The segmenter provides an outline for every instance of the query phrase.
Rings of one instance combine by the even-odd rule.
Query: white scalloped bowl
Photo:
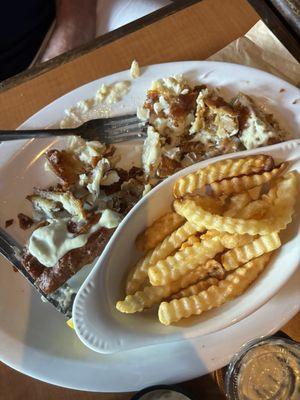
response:
[[[124,283],[129,269],[138,260],[140,253],[135,249],[135,237],[157,218],[170,210],[172,202],[172,188],[175,180],[182,176],[222,159],[241,157],[253,154],[271,154],[278,163],[284,160],[290,160],[290,169],[296,169],[300,172],[300,140],[293,140],[279,144],[249,151],[222,156],[204,161],[187,168],[167,179],[138,202],[118,227],[92,271],[81,288],[75,300],[73,311],[73,316],[76,332],[81,341],[92,350],[101,353],[113,353],[134,348],[197,337],[221,330],[239,321],[255,311],[270,299],[284,284],[295,271],[300,263],[300,230],[299,226],[300,202],[298,201],[293,221],[281,235],[283,245],[276,253],[266,269],[243,295],[217,308],[169,327],[160,324],[157,317],[157,309],[129,315],[120,313],[115,307],[116,301],[124,298]],[[220,341],[222,336],[220,331]]]

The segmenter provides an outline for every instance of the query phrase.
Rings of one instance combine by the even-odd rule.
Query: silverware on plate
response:
[[[45,293],[34,285],[34,280],[24,267],[22,264],[21,259],[22,252],[23,250],[21,245],[5,231],[0,227],[0,253],[22,274],[25,278],[41,295],[43,300],[47,301],[68,318],[72,317],[72,308],[76,293],[71,287],[65,284],[55,291],[54,293],[50,294]]]
[[[110,144],[132,140],[145,137],[145,125],[139,120],[135,114],[131,114],[109,118],[103,118],[91,120],[84,123],[78,127],[65,129],[45,129],[23,130],[12,131],[8,130],[0,130],[0,141],[6,141],[36,138],[44,138],[54,136],[65,136],[76,135],[88,140],[97,140],[106,144]]]

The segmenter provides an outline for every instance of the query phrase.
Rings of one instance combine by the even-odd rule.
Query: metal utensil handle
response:
[[[74,291],[69,288],[67,284],[60,288],[52,294],[46,294],[40,289],[34,285],[34,280],[32,277],[24,267],[21,261],[22,246],[17,242],[0,227],[0,253],[9,261],[40,294],[60,312],[68,318],[70,318],[72,314],[72,307],[73,303],[76,293],[70,296],[69,293]]]
[[[0,142],[3,141],[8,141],[25,139],[40,138],[45,138],[53,136],[66,136],[73,135],[77,133],[77,131],[74,127],[69,129],[48,129],[42,130],[44,129],[26,130],[11,131],[7,130],[0,130]]]

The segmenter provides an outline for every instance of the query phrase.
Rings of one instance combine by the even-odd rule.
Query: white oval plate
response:
[[[192,319],[183,321],[179,324],[167,327],[159,323],[157,315],[157,309],[146,312],[126,315],[116,311],[115,303],[124,297],[124,284],[128,272],[137,261],[140,255],[135,246],[135,237],[156,219],[171,210],[173,199],[172,193],[174,182],[180,177],[196,171],[219,160],[257,154],[264,154],[271,155],[277,164],[287,159],[292,169],[300,172],[300,139],[287,142],[253,150],[218,157],[200,162],[182,170],[167,179],[150,192],[134,207],[118,227],[92,271],[82,286],[76,297],[73,309],[73,315],[76,332],[83,343],[93,350],[104,354],[116,352],[149,345],[160,344],[178,340],[184,340],[209,334],[225,328],[239,321],[260,307],[278,291],[295,271],[300,263],[300,225],[299,221],[300,205],[299,201],[291,224],[280,235],[283,246],[273,256],[269,266],[265,270],[244,294],[236,299]]]
[[[38,379],[61,386],[82,390],[109,392],[131,391],[159,383],[173,383],[193,378],[224,366],[243,343],[256,337],[275,332],[300,310],[300,294],[299,287],[300,273],[299,269],[282,289],[266,304],[248,317],[227,329],[196,339],[142,348],[113,355],[101,355],[91,351],[83,346],[75,334],[65,324],[63,317],[46,304],[42,303],[39,297],[30,287],[24,279],[13,271],[9,264],[1,259],[0,264],[0,359],[14,369]],[[299,90],[278,78],[261,71],[233,64],[191,61],[156,65],[145,68],[142,76],[133,82],[133,88],[122,104],[122,112],[133,111],[133,107],[143,100],[145,91],[152,79],[179,73],[186,73],[188,77],[210,84],[223,87],[232,94],[240,90],[260,98],[278,117],[283,126],[296,133],[299,128],[300,116],[300,104],[292,104],[300,95]],[[20,211],[29,212],[24,199],[33,185],[47,184],[40,155],[51,143],[47,141],[34,141],[30,142],[1,143],[0,148],[0,222],[2,226],[6,219]],[[87,84],[58,99],[30,118],[23,126],[28,128],[49,126],[64,117],[64,109],[74,105],[78,101],[92,96],[101,84],[129,78],[128,70]],[[20,241],[25,239],[24,233],[15,228],[10,230]],[[273,100],[263,100],[264,96]],[[228,338],[224,346],[224,337]],[[114,111],[118,111],[118,103]]]

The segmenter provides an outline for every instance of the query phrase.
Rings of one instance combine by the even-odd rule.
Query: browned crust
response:
[[[216,112],[222,110],[232,116],[237,116],[239,112],[232,107],[221,97],[217,97],[216,99],[212,98],[205,98],[204,101],[207,106]]]
[[[31,228],[34,223],[33,219],[26,215],[22,213],[19,213],[17,216],[20,228],[23,230],[27,230],[27,229]]]
[[[5,221],[5,228],[7,228],[13,224],[14,223],[14,219],[9,219]]]
[[[28,249],[26,249],[23,255],[22,259],[22,263],[27,272],[31,275],[32,278],[37,279],[43,272],[45,268],[35,257],[31,255]]]
[[[196,100],[198,96],[200,90],[199,88],[201,87],[195,87],[192,91],[186,94],[181,94],[172,101],[170,107],[170,113],[171,117],[176,118],[174,119],[184,117],[192,111],[196,106]]]
[[[50,150],[46,152],[46,157],[50,167],[55,174],[67,185],[69,186],[73,185],[77,183],[79,179],[79,175],[86,172],[86,167],[84,163],[80,161],[78,157],[72,152],[64,150],[59,150],[53,149],[55,150]]]
[[[181,163],[164,155],[162,155],[160,164],[157,171],[157,175],[162,178],[166,177],[174,173],[181,168]]]
[[[193,152],[197,154],[204,154],[205,152],[205,146],[200,142],[193,142],[189,141],[191,142],[183,142],[179,147],[182,154]]]
[[[65,254],[53,268],[44,268],[41,274],[39,274],[35,282],[35,285],[47,294],[52,293],[61,286],[84,266],[92,263],[94,259],[100,255],[115,229],[100,228],[99,230],[90,236],[86,245],[76,249],[74,249]],[[31,256],[32,258],[28,260],[30,271],[38,262],[35,258]]]
[[[135,179],[140,176],[141,178],[143,175],[143,169],[135,166],[132,166],[129,171],[127,171],[121,168],[116,168],[115,170],[118,174],[119,178],[120,178],[118,182],[113,183],[112,185],[106,186],[100,186],[106,195],[110,195],[115,193],[121,190],[121,187],[123,183],[128,181],[131,179]]]

